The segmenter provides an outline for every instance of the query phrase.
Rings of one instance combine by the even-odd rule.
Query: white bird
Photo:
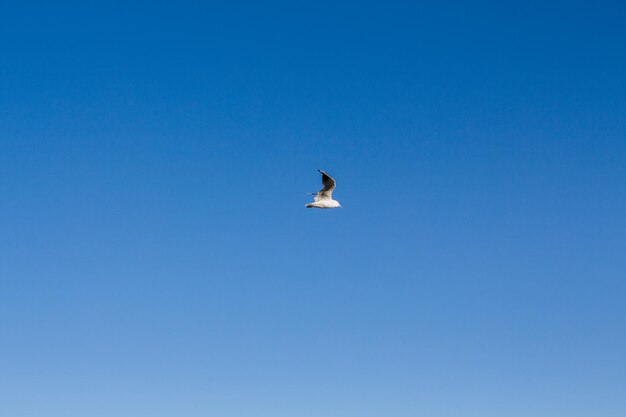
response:
[[[324,209],[335,208],[340,208],[342,207],[337,200],[332,199],[332,193],[336,186],[336,181],[322,170],[317,170],[322,174],[322,178],[323,188],[317,193],[309,193],[315,195],[313,203],[306,204],[306,208],[320,208]]]

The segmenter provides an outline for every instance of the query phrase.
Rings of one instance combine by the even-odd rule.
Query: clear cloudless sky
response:
[[[623,1],[409,2],[127,2],[27,2],[0,5],[0,415],[10,417],[116,417],[471,416],[480,417],[625,416],[626,410],[626,6]],[[320,189],[319,167],[335,177],[341,210],[306,210],[307,193]]]

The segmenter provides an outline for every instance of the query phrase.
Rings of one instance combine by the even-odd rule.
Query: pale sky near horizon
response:
[[[68,2],[0,7],[0,415],[14,417],[307,416],[482,417],[625,416],[626,408],[626,7],[623,2],[368,2],[247,3],[210,5],[200,2],[109,2],[91,6]],[[319,168],[336,178],[341,210],[308,210],[303,207],[320,187]]]

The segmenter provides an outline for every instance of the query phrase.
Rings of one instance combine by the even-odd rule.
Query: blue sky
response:
[[[14,417],[55,416],[430,416],[624,416],[626,412],[626,7],[620,2],[523,2],[339,3],[334,2],[221,4],[111,1],[89,6],[77,3],[2,5],[0,15],[0,414]],[[306,210],[307,193],[320,188],[319,167],[336,177],[342,210]]]

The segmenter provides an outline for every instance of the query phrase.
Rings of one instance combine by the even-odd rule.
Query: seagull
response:
[[[322,170],[317,170],[322,174],[322,178],[323,188],[317,193],[308,193],[314,195],[315,195],[313,203],[306,204],[306,208],[319,208],[323,209],[336,208],[340,208],[342,207],[337,200],[332,199],[332,193],[336,186],[335,180]]]

